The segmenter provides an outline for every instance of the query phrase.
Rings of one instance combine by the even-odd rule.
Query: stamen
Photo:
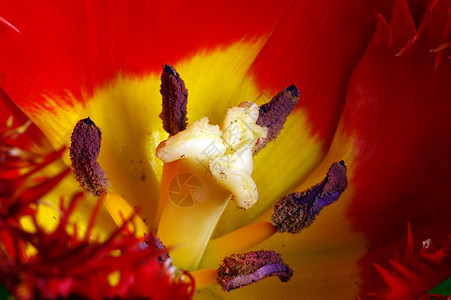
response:
[[[321,210],[326,206],[336,201],[348,185],[346,173],[347,169],[343,161],[333,163],[329,170],[325,179],[320,183],[301,193],[297,192],[292,193],[285,196],[277,202],[274,208],[274,212],[272,218],[272,223],[276,228],[280,232],[298,233],[303,229],[311,225]]]
[[[110,191],[104,195],[103,202],[111,217],[118,227],[124,226],[124,221],[130,219],[130,220],[126,227],[130,232],[135,232],[136,235],[140,237],[144,235],[150,231],[147,226],[137,213],[135,209],[131,207],[127,201],[120,196],[115,193]]]
[[[259,110],[259,115],[256,123],[261,126],[268,128],[268,134],[266,139],[261,141],[258,147],[254,153],[255,154],[264,147],[270,142],[276,139],[281,130],[282,130],[288,116],[291,113],[298,102],[299,98],[299,92],[295,85],[291,85],[275,96],[273,98],[271,101],[261,106]]]
[[[161,75],[161,87],[160,91],[163,99],[162,103],[163,109],[160,115],[163,122],[163,127],[170,135],[174,135],[186,128],[187,124],[187,117],[186,119],[187,111],[187,98],[188,94],[183,81],[175,69],[170,65],[163,65],[163,71]]]
[[[71,136],[70,156],[76,180],[80,183],[81,187],[91,194],[98,196],[106,194],[108,189],[109,184],[105,174],[97,162],[97,159],[100,151],[101,139],[101,131],[89,117],[78,121]]]
[[[217,281],[222,287],[224,291],[229,291],[237,288],[241,288],[255,282],[270,276],[278,276],[282,282],[287,282],[292,277],[293,273],[292,269],[287,265],[283,261],[279,255],[273,251],[259,250],[261,251],[254,251],[242,254],[236,254],[226,258],[221,262],[221,266],[218,270],[218,277]]]

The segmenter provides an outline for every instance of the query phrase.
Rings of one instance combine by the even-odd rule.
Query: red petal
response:
[[[446,241],[442,249],[434,250],[431,245],[432,241],[423,242],[423,248],[417,253],[414,249],[412,234],[410,224],[408,224],[408,243],[405,256],[402,262],[398,262],[394,260],[388,260],[392,268],[392,272],[374,263],[375,268],[386,284],[388,288],[381,291],[369,293],[369,295],[382,299],[388,300],[407,299],[416,299],[431,289],[438,283],[447,278],[451,272],[451,267],[450,240]]]
[[[274,93],[291,84],[295,84],[300,90],[300,106],[306,108],[314,133],[325,139],[324,148],[328,148],[339,120],[344,102],[347,83],[355,65],[370,41],[376,20],[376,13],[389,11],[391,4],[387,1],[373,1],[362,4],[360,0],[342,1],[298,1],[280,23],[260,53],[252,67],[251,72],[257,79],[262,88],[266,88]]]
[[[451,227],[449,199],[449,184],[451,177],[448,166],[451,150],[451,127],[449,121],[451,117],[451,84],[451,63],[442,60],[435,69],[437,55],[429,51],[442,43],[448,32],[450,1],[438,1],[434,7],[429,5],[419,30],[414,34],[408,8],[403,1],[397,1],[390,27],[380,18],[374,38],[355,70],[351,79],[340,129],[355,140],[357,162],[353,170],[355,196],[348,212],[356,229],[363,232],[369,241],[369,251],[360,261],[365,281],[361,287],[363,291],[376,290],[381,287],[381,282],[375,279],[374,269],[366,268],[373,262],[380,262],[382,257],[389,258],[393,249],[402,249],[404,225],[409,220],[416,229],[417,238],[423,240],[430,238],[439,240],[448,233]],[[406,49],[397,57],[401,48]],[[391,34],[394,40],[389,44]]]
[[[51,97],[57,105],[70,106],[75,102],[80,102],[97,87],[101,86],[116,76],[119,72],[138,75],[160,70],[162,63],[174,63],[197,52],[244,39],[252,39],[266,35],[273,30],[278,22],[291,6],[291,3],[272,1],[237,1],[233,3],[213,2],[205,0],[196,2],[126,1],[75,2],[43,1],[37,3],[18,3],[14,1],[3,1],[0,5],[1,16],[19,30],[21,34],[13,30],[4,23],[0,23],[0,36],[2,40],[2,46],[0,50],[0,73],[4,74],[3,86],[14,101],[29,114],[36,108],[52,109],[45,105],[50,103],[44,96]]]

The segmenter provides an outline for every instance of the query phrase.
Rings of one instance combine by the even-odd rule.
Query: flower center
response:
[[[187,120],[186,116],[187,92],[183,81],[175,69],[169,65],[164,65],[161,80],[161,92],[163,100],[163,109],[160,115],[163,121],[163,126],[170,136],[157,147],[156,154],[164,163],[156,222],[158,226],[157,233],[164,244],[172,247],[171,256],[177,266],[190,270],[197,268],[212,233],[229,200],[233,200],[237,207],[246,210],[258,200],[257,186],[252,178],[253,164],[253,156],[278,135],[289,113],[294,109],[299,97],[296,87],[292,86],[279,93],[272,101],[259,108],[255,103],[245,102],[229,109],[223,121],[219,126],[209,124],[208,118],[203,118],[186,127]],[[99,153],[101,135],[100,130],[88,117],[78,122],[72,135],[71,158],[74,171],[77,179],[85,190],[92,194],[105,196],[106,206],[117,223],[132,212],[123,199],[112,192],[108,192],[108,181],[96,160]],[[140,232],[144,234],[143,222],[138,220]]]
[[[219,126],[210,124],[207,117],[194,122],[185,130],[187,93],[184,84],[179,75],[172,66],[164,65],[161,80],[161,91],[163,99],[163,110],[160,116],[163,121],[164,127],[171,136],[157,147],[156,154],[164,163],[162,183],[160,193],[158,216],[159,221],[157,234],[164,244],[174,246],[171,255],[176,265],[189,270],[197,268],[214,229],[229,200],[233,201],[238,208],[246,210],[258,200],[257,186],[251,176],[253,168],[253,156],[269,142],[275,139],[282,128],[286,118],[296,105],[299,95],[296,87],[292,86],[280,93],[270,102],[260,108],[252,102],[245,102],[229,109],[223,121]],[[198,178],[198,185],[191,179]]]
[[[229,109],[221,125],[211,125],[205,116],[187,126],[186,107],[188,94],[183,81],[172,66],[165,64],[161,78],[161,93],[163,97],[163,110],[160,116],[163,121],[163,127],[169,134],[168,139],[160,143],[156,149],[156,156],[164,162],[156,219],[149,224],[157,224],[157,235],[163,244],[167,246],[175,266],[188,270],[198,270],[201,261],[204,268],[218,265],[218,259],[249,249],[277,232],[298,232],[311,224],[322,208],[337,200],[347,186],[346,169],[343,162],[333,164],[325,180],[306,192],[289,194],[277,203],[272,222],[256,223],[211,241],[212,232],[228,203],[231,199],[237,208],[246,210],[258,201],[257,187],[252,177],[253,159],[266,145],[277,137],[290,113],[294,108],[299,98],[299,92],[293,85],[280,92],[269,102],[259,107],[255,103],[245,102]],[[82,187],[93,195],[104,197],[106,207],[117,224],[121,224],[127,218],[132,218],[135,231],[141,236],[150,230],[124,199],[108,190],[108,181],[96,160],[99,152],[101,132],[88,117],[78,122],[72,135],[71,156],[74,172]],[[235,289],[269,276],[278,276],[283,281],[289,280],[292,270],[283,263],[280,257],[271,251],[261,251],[232,256],[222,262],[224,269],[218,280],[225,290]],[[234,273],[235,262],[246,267],[242,270]],[[216,276],[217,272],[213,270],[209,275]],[[218,254],[211,260],[211,252]],[[203,260],[205,252],[208,256]]]
[[[267,129],[255,124],[258,117],[258,106],[252,103],[246,102],[229,110],[221,126],[213,126],[208,123],[208,118],[204,118],[191,124],[188,128],[170,137],[157,147],[157,155],[165,163],[159,201],[161,214],[158,230],[158,235],[165,244],[176,246],[170,253],[176,265],[189,270],[197,268],[215,226],[231,196],[238,208],[247,209],[257,201],[258,195],[256,186],[251,176],[253,167],[252,154],[255,150],[259,141],[266,138]]]

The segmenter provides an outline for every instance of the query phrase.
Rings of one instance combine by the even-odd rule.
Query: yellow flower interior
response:
[[[85,101],[86,105],[78,104],[71,108],[55,107],[53,112],[41,110],[32,115],[32,119],[44,132],[55,148],[68,144],[73,127],[78,120],[89,116],[102,131],[102,146],[99,158],[99,162],[109,179],[112,191],[125,200],[130,208],[141,207],[140,214],[144,223],[152,229],[156,229],[159,196],[163,170],[163,164],[155,155],[155,150],[158,144],[167,137],[159,117],[161,110],[161,101],[159,72],[137,77],[120,73],[106,85],[97,89],[92,97],[86,97]],[[253,101],[260,105],[270,100],[275,91],[262,91],[248,71],[267,38],[265,37],[251,41],[239,41],[229,46],[201,52],[177,62],[161,62],[173,64],[185,82],[188,92],[188,123],[207,116],[212,124],[219,124],[224,117],[227,109],[243,101]],[[227,206],[215,230],[214,236],[220,236],[249,223],[271,207],[281,196],[295,188],[321,161],[325,154],[321,147],[321,141],[311,133],[305,113],[301,108],[293,112],[277,140],[271,143],[254,158],[254,169],[253,176],[259,192],[259,201],[248,211],[237,210],[234,204]],[[102,210],[97,225],[97,231],[111,232],[112,220],[108,220],[106,210]],[[78,188],[72,179],[67,179],[56,192],[68,196]],[[95,199],[88,200],[77,215],[77,222],[82,228],[88,211]],[[45,221],[58,215],[54,209],[41,209],[40,219]],[[54,193],[45,199],[55,203],[59,198]],[[170,248],[177,244],[166,243]],[[66,156],[65,163],[70,164]]]

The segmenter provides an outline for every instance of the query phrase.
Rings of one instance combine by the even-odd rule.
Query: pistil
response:
[[[230,197],[230,191],[219,186],[215,181],[212,175],[206,172],[205,168],[194,161],[186,159],[168,163],[165,169],[164,178],[161,188],[160,202],[163,198],[166,204],[162,214],[157,234],[163,243],[171,248],[170,253],[175,265],[186,270],[191,270],[196,269],[203,255],[203,252],[208,242],[219,217],[222,213],[226,206]]]
[[[258,106],[250,103],[244,103],[229,110],[225,119],[221,126],[209,125],[207,117],[193,123],[185,130],[169,138],[157,147],[157,156],[165,162],[162,184],[160,194],[160,203],[164,203],[158,228],[158,235],[165,245],[176,247],[171,251],[171,255],[176,265],[189,270],[195,269],[198,265],[215,226],[226,206],[232,193],[234,201],[239,208],[245,209],[251,206],[258,198],[256,186],[251,177],[253,167],[252,154],[256,142],[266,134],[266,130],[255,124],[258,114]]]
[[[185,123],[187,94],[184,84],[176,70],[171,66],[165,65],[163,68],[161,90],[163,101],[163,110],[161,114],[164,129],[169,133],[169,138],[161,143],[156,150],[156,154],[164,163],[163,173],[157,218],[158,226],[158,235],[164,244],[171,248],[171,256],[177,266],[190,270],[197,268],[216,224],[230,198],[239,209],[248,209],[258,200],[257,186],[252,178],[253,156],[269,142],[276,138],[283,126],[289,113],[293,110],[299,99],[299,92],[293,84],[275,96],[270,102],[259,107],[252,102],[244,102],[237,106],[229,109],[223,122],[218,126],[210,125],[208,118],[203,118],[184,128]],[[274,227],[268,223],[271,228],[269,235],[275,232]]]

